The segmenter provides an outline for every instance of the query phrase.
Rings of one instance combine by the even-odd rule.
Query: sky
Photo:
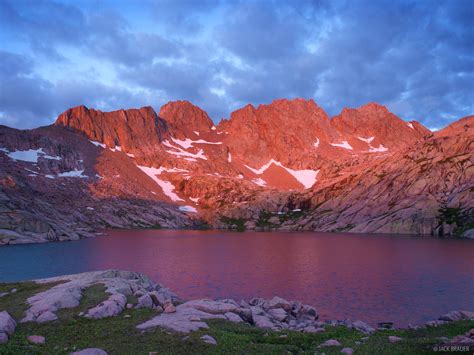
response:
[[[152,106],[157,110],[170,100],[188,100],[205,110],[215,122],[230,116],[230,112],[248,104],[265,104],[279,98],[311,98],[331,116],[338,114],[345,107],[358,107],[369,102],[380,102],[404,120],[418,120],[431,129],[438,129],[474,111],[474,0],[429,0],[425,1],[379,0],[313,0],[261,1],[183,0],[0,0],[0,124],[21,128],[28,128],[51,124],[60,113],[71,107],[82,105],[108,111],[123,108]]]

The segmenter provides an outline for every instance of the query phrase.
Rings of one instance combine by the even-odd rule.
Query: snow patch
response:
[[[384,147],[381,143],[378,148],[372,146],[371,143],[375,138],[375,137],[364,138],[362,137],[356,137],[359,139],[369,144],[369,148],[368,152],[370,153],[379,152],[383,152],[388,151],[388,148]]]
[[[126,153],[126,155],[132,158],[135,158],[135,155],[130,153]]]
[[[408,122],[407,124],[411,129],[415,129],[412,123]]]
[[[106,145],[102,143],[95,141],[89,140],[91,143],[98,147],[106,148]]]
[[[318,137],[317,140],[313,145],[315,148],[318,148],[320,143],[320,141]]]
[[[199,136],[201,134],[197,131],[193,131],[195,134]]]
[[[260,186],[265,186],[267,185],[266,181],[260,178],[255,178],[257,179],[253,179],[252,182]]]
[[[388,148],[384,147],[381,143],[378,148],[375,148],[371,146],[369,150],[369,152],[384,152],[388,151]]]
[[[364,138],[362,137],[356,137],[359,139],[369,144],[373,141],[375,137]]]
[[[192,148],[194,144],[211,144],[219,145],[223,143],[221,142],[210,142],[202,139],[196,140],[192,140],[188,138],[184,139],[186,140],[181,140],[173,138],[171,138],[172,141],[177,144],[186,149]]]
[[[332,146],[340,147],[346,149],[351,150],[353,149],[351,145],[346,141],[342,141],[342,143],[331,143]]]
[[[25,168],[23,169],[31,173],[38,175],[39,173],[29,169]],[[31,176],[30,174],[29,176]]]
[[[179,210],[182,211],[186,212],[197,213],[197,209],[191,206],[179,206]]]
[[[207,158],[204,154],[204,152],[201,148],[196,154],[188,152],[178,147],[172,145],[167,141],[166,140],[162,142],[164,146],[165,145],[177,151],[168,150],[166,151],[170,154],[187,157],[195,159],[200,159],[207,160]]]
[[[217,127],[213,126],[212,125],[211,130],[215,130],[214,131],[217,129],[215,128]]]
[[[244,175],[240,174],[236,177],[239,179],[244,179]]]
[[[113,148],[109,148],[112,152],[121,151],[122,151],[121,147],[120,146],[116,146],[112,149]]]
[[[207,160],[207,158],[204,154],[204,152],[201,148],[196,154],[191,153],[181,150],[177,152],[173,151],[166,151],[170,154],[174,154],[173,155],[189,157],[195,159],[200,159]]]
[[[31,149],[23,151],[20,150],[16,151],[10,152],[4,149],[2,149],[11,159],[16,160],[29,162],[36,163],[38,162],[38,158],[41,157],[52,160],[60,160],[63,158],[56,156],[52,156],[45,153],[42,148],[35,150]]]
[[[163,170],[163,168],[158,169],[156,168],[136,165],[141,170],[157,183],[161,188],[162,189],[164,194],[169,197],[172,201],[185,201],[179,197],[174,191],[175,188],[173,184],[167,181],[161,180],[156,176],[161,174]]]
[[[84,178],[88,178],[88,176],[83,174],[84,172],[84,170],[74,170],[70,171],[64,172],[58,174],[57,176],[60,177],[75,177]]]
[[[312,170],[308,169],[300,170],[296,170],[289,168],[285,167],[284,165],[277,161],[271,159],[268,163],[264,165],[259,169],[254,169],[246,165],[245,166],[250,170],[256,174],[259,175],[263,174],[272,164],[274,164],[283,168],[289,173],[299,182],[307,189],[311,187],[315,184],[319,170]]]
[[[198,204],[199,200],[199,198],[188,198],[196,204]]]
[[[230,152],[228,152],[227,162],[228,161],[230,164],[232,161],[232,157]]]

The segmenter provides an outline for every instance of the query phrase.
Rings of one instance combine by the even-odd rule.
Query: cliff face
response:
[[[62,113],[54,125],[29,131],[20,131],[0,126],[0,199],[3,208],[0,212],[0,243],[12,243],[26,235],[32,240],[68,239],[88,235],[97,228],[162,226],[171,227],[193,226],[204,221],[216,227],[297,230],[407,233],[416,234],[461,234],[472,228],[473,204],[473,116],[466,117],[433,134],[416,121],[405,122],[380,105],[372,103],[356,109],[345,109],[332,119],[312,100],[278,100],[256,108],[249,105],[232,113],[229,120],[223,120],[216,127],[204,111],[186,101],[171,102],[162,107],[158,115],[151,107],[104,112],[80,106]]]

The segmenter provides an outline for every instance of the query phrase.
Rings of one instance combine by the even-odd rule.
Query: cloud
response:
[[[374,100],[387,106],[404,119],[417,119],[426,125],[441,127],[460,117],[473,113],[472,83],[474,74],[474,30],[471,22],[474,15],[471,0],[462,0],[442,2],[401,0],[396,2],[359,0],[352,1],[302,0],[296,2],[276,1],[171,1],[117,2],[105,0],[95,7],[89,2],[71,3],[59,0],[13,1],[0,1],[0,31],[1,45],[0,122],[24,128],[51,122],[55,115],[71,106],[82,104],[107,109],[146,105],[158,106],[168,100],[187,99],[202,107],[215,119],[229,116],[230,111],[248,103],[261,104],[282,97],[311,97],[331,115],[338,114],[343,107],[355,107]]]

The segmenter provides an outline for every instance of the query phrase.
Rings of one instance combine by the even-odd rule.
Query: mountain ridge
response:
[[[152,107],[104,112],[80,106],[64,111],[53,125],[24,131],[0,127],[0,172],[1,202],[9,207],[0,215],[0,233],[9,236],[0,239],[3,244],[15,243],[25,235],[31,240],[69,239],[92,235],[97,229],[111,227],[131,228],[156,226],[184,228],[208,224],[216,228],[341,231],[449,235],[468,235],[472,227],[473,146],[473,116],[468,116],[438,132],[432,132],[416,121],[405,122],[381,105],[372,103],[353,109],[345,109],[331,119],[314,100],[296,99],[281,99],[257,107],[246,105],[215,125],[205,111],[187,101],[172,101],[163,106],[157,114]],[[444,208],[455,208],[461,215],[456,223],[446,223],[440,211]],[[28,194],[15,197],[15,186],[23,186],[34,202],[30,207],[25,202]],[[64,218],[77,227],[70,228],[84,232],[68,234]],[[49,217],[43,215],[38,205],[48,204]],[[61,195],[68,203],[56,199]]]

